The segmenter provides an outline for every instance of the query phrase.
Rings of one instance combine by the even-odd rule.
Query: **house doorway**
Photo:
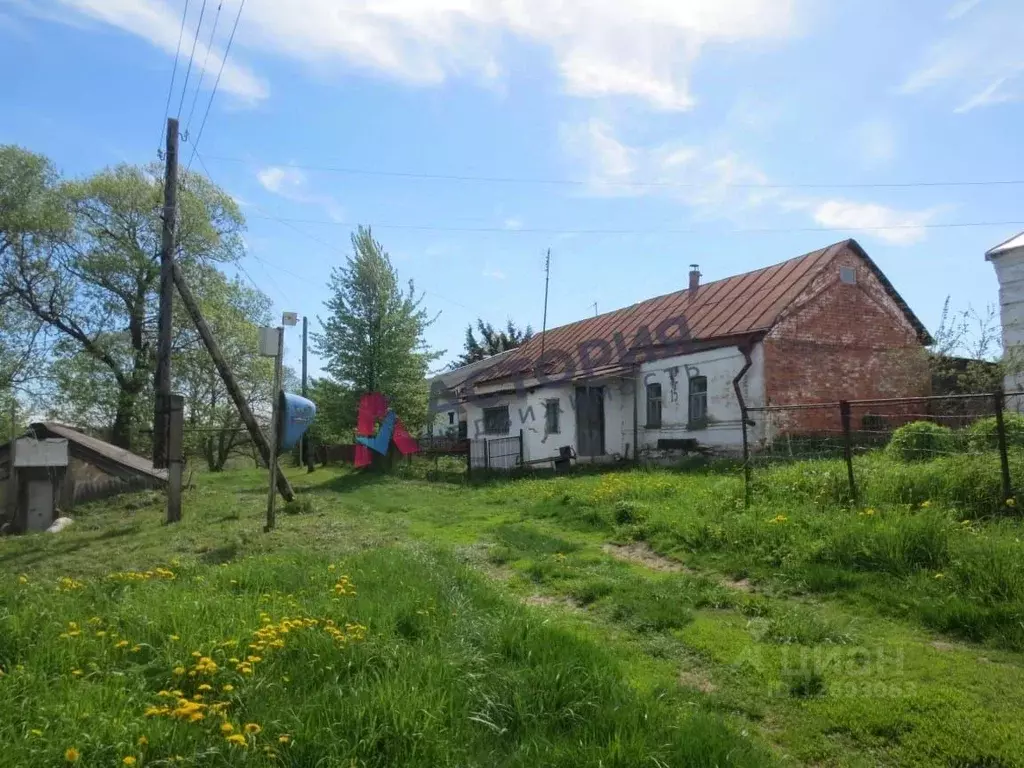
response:
[[[603,402],[604,398],[603,387],[582,386],[576,388],[577,453],[582,456],[598,456],[605,454],[605,431]]]

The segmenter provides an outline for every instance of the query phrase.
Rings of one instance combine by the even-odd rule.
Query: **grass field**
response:
[[[292,474],[305,513],[280,516],[276,532],[263,534],[264,473],[201,475],[186,499],[184,523],[165,527],[158,494],[139,494],[83,509],[75,526],[58,536],[40,535],[0,540],[0,765],[158,765],[521,766],[880,765],[1005,766],[1024,765],[1024,547],[1016,517],[994,517],[942,471],[899,484],[881,470],[865,486],[869,507],[849,508],[827,462],[766,471],[749,510],[736,473],[643,471],[459,485],[419,479],[364,477],[337,470]]]

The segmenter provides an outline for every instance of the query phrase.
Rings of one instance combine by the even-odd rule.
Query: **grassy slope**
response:
[[[413,481],[368,482],[340,472],[297,476],[318,512],[280,519],[280,530],[269,536],[259,533],[262,476],[251,472],[204,478],[189,500],[185,523],[170,530],[160,525],[158,507],[123,503],[93,514],[59,537],[31,537],[0,542],[4,631],[1,635],[0,762],[53,764],[69,745],[100,765],[135,751],[148,760],[210,748],[212,764],[271,749],[296,765],[313,764],[313,754],[368,765],[411,764],[636,764],[651,756],[671,765],[740,763],[1000,765],[1024,764],[1017,726],[1024,713],[1024,666],[1011,629],[1018,573],[1006,564],[1019,532],[1009,524],[963,526],[936,510],[882,510],[867,516],[814,502],[742,511],[734,478],[628,472],[557,480],[526,480],[472,489]],[[286,615],[360,622],[368,627],[365,639],[341,644],[315,630],[258,663],[252,677],[226,672],[237,684],[228,713],[234,726],[257,722],[264,728],[249,748],[231,747],[209,727],[140,716],[158,690],[175,684],[173,667],[227,639],[242,639],[260,624],[261,610],[276,622]],[[983,609],[961,619],[989,648],[936,639],[925,627],[961,603]],[[58,641],[67,621],[86,622],[94,615],[141,649],[139,659],[108,636],[76,644]],[[605,550],[608,542],[648,541],[673,560],[626,563]],[[111,585],[111,568],[143,570],[175,560],[177,579]],[[1002,593],[962,559],[979,551],[997,562]],[[358,595],[336,599],[331,588],[342,571],[353,578]],[[57,591],[59,576],[78,578],[83,588]],[[133,745],[141,734],[150,740],[144,750]]]

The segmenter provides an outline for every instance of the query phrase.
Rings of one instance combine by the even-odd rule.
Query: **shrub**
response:
[[[916,421],[899,428],[894,433],[886,449],[889,455],[904,461],[916,461],[932,459],[941,454],[952,451],[955,443],[953,432],[949,428],[927,421]]]
[[[998,440],[997,421],[996,416],[981,419],[973,424],[967,429],[968,437],[968,445],[972,451],[993,450],[998,448]],[[1007,447],[1024,447],[1024,415],[1012,413],[1004,413],[1004,423]]]
[[[614,515],[615,521],[618,525],[624,525],[642,523],[646,521],[648,517],[647,507],[644,503],[630,500],[621,500],[616,502]]]

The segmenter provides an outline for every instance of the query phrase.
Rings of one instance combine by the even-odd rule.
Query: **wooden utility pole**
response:
[[[306,315],[303,315],[302,326],[302,353],[301,376],[301,393],[303,397],[308,397],[307,378],[307,360],[308,338],[308,319]],[[308,430],[302,437],[299,444],[300,454],[300,464],[305,463],[308,472],[314,471],[314,462],[310,451],[308,434]]]
[[[175,237],[177,209],[178,153],[179,136],[177,119],[168,118],[166,141],[164,198],[160,268],[160,282],[157,351],[155,378],[155,401],[153,444],[153,467],[158,468],[168,468],[168,450],[169,400],[171,393],[171,359]]]
[[[233,400],[246,427],[263,460],[269,464],[270,460],[270,447],[251,410],[207,323],[203,317],[198,304],[179,265],[175,263],[173,267],[174,281],[184,304],[213,360],[228,391]],[[282,496],[288,501],[294,500],[294,493],[286,477],[277,470],[277,487]]]
[[[544,357],[546,336],[546,327],[548,304],[549,283],[550,271],[550,248],[546,251],[545,264],[545,286],[542,327],[540,356],[538,360],[539,365],[543,365],[544,361]]]
[[[275,527],[275,506],[276,498],[275,479],[278,474],[278,465],[279,421],[281,417],[279,410],[279,403],[282,378],[284,327],[277,327],[277,352],[274,359],[274,380],[272,394],[271,434],[270,443],[268,497],[267,514],[265,528],[266,533],[270,531]]]
[[[183,454],[184,398],[179,395],[168,395],[167,400],[168,408],[167,413],[168,429],[166,446],[167,450],[168,491],[167,504],[167,523],[173,523],[181,520],[181,500],[184,458]]]

